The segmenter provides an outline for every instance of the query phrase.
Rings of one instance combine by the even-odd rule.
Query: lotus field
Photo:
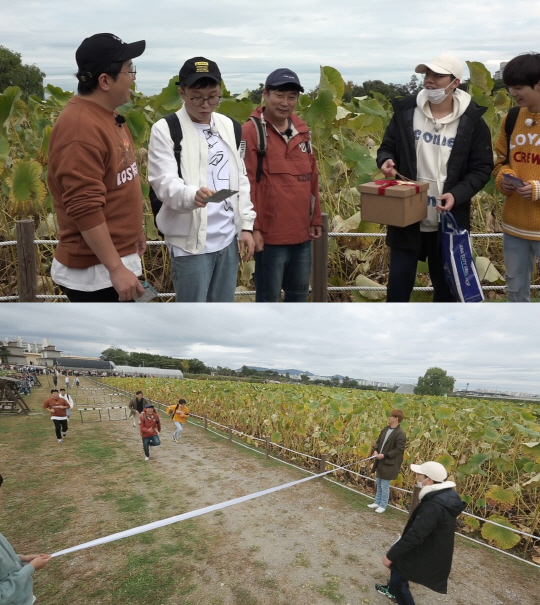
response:
[[[394,113],[391,104],[381,93],[346,100],[347,85],[338,71],[330,66],[321,66],[319,85],[313,93],[300,95],[297,112],[309,125],[319,166],[321,203],[331,222],[330,231],[342,233],[371,233],[380,235],[372,237],[332,237],[329,242],[329,282],[331,286],[352,286],[367,287],[384,285],[387,281],[388,253],[384,241],[384,227],[361,219],[361,198],[357,186],[381,176],[374,160],[385,129]],[[0,241],[16,239],[15,223],[20,219],[34,219],[37,239],[54,240],[58,238],[58,228],[52,197],[47,187],[48,141],[56,118],[74,93],[48,84],[45,100],[32,96],[25,102],[19,87],[9,87],[0,94]],[[159,240],[148,201],[147,152],[150,129],[153,123],[181,106],[175,75],[158,95],[147,96],[135,91],[131,101],[120,109],[133,135],[145,204],[145,232],[147,240]],[[467,61],[471,77],[467,87],[474,101],[487,109],[484,118],[494,138],[498,135],[502,118],[513,103],[505,90],[493,90],[494,82],[487,68],[480,63]],[[472,201],[472,232],[486,234],[500,231],[502,196],[495,191],[492,179]],[[500,239],[485,237],[475,242],[476,264],[484,284],[503,285],[504,266]],[[145,277],[161,292],[172,292],[169,257],[162,246],[149,246],[143,258]],[[245,123],[255,106],[247,92],[234,96],[223,85],[219,112]],[[17,258],[14,247],[0,248],[0,296],[16,295]],[[59,294],[49,277],[54,244],[42,243],[37,246],[39,294]],[[384,299],[385,292],[356,291],[349,294],[334,294],[332,300],[361,300]],[[254,261],[242,264],[239,276],[239,289],[250,291],[253,287]],[[419,263],[418,285],[428,285],[427,264]],[[414,292],[412,301],[429,300],[431,295],[425,292]],[[504,299],[504,295],[490,291],[487,297]],[[540,277],[535,274],[533,284]]]
[[[343,466],[367,457],[391,410],[399,407],[406,415],[402,425],[408,437],[403,473],[393,484],[413,490],[416,476],[407,471],[409,464],[435,460],[444,464],[462,497],[468,504],[468,512],[530,534],[539,535],[540,508],[538,504],[540,481],[540,412],[534,404],[396,394],[302,385],[241,383],[204,380],[182,380],[147,378],[106,378],[102,382],[132,392],[141,389],[147,397],[167,405],[177,402],[179,397],[186,398],[192,412],[252,436],[262,438],[269,436],[272,442],[298,452],[316,457],[326,453],[329,462]],[[463,531],[478,534],[498,547],[525,552],[540,564],[540,542],[525,538],[509,530],[465,517]],[[336,477],[349,483],[363,482],[345,471],[337,471]],[[394,492],[395,504],[404,506],[402,492]],[[370,467],[363,464],[352,468],[366,475]],[[247,439],[256,447],[262,447],[260,442]],[[301,465],[307,459],[297,458],[296,462]],[[286,452],[290,460],[295,455]]]

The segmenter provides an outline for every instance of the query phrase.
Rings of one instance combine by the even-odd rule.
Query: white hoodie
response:
[[[433,118],[429,102],[424,89],[417,95],[417,106],[414,113],[413,126],[417,159],[417,180],[429,183],[428,196],[428,211],[427,218],[420,223],[420,231],[436,231],[438,227],[438,214],[436,210],[437,198],[442,194],[447,175],[447,164],[454,142],[460,118],[467,108],[471,101],[471,95],[457,88],[453,94],[453,111],[445,117],[438,119]]]

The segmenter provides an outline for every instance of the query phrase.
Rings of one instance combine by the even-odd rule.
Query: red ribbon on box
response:
[[[379,186],[378,195],[385,195],[385,191],[388,187],[398,185],[404,185],[408,186],[415,187],[415,192],[420,194],[420,187],[416,183],[400,180],[377,180],[373,182]]]

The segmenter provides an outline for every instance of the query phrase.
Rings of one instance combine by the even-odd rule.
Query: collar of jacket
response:
[[[411,109],[415,109],[417,105],[417,94],[415,95],[410,95],[406,97],[394,99],[391,102],[395,112],[400,113]],[[468,116],[474,119],[479,118],[487,111],[487,107],[481,107],[471,100],[467,108],[463,114]]]
[[[451,488],[455,488],[456,484],[451,481],[446,481],[439,484],[428,485],[422,488],[419,495],[419,500],[422,500],[427,494],[447,489]]]

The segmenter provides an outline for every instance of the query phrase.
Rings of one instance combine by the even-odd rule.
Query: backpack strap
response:
[[[174,153],[178,168],[178,175],[182,178],[180,163],[181,143],[183,136],[183,134],[178,116],[175,112],[169,114],[164,117],[169,127],[170,133],[173,142],[174,148]]]
[[[510,150],[510,139],[516,123],[518,115],[520,111],[520,107],[512,107],[508,112],[506,119],[505,126],[505,132],[507,140],[507,150],[506,161],[505,163],[509,164]]]
[[[237,148],[239,149],[241,144],[242,136],[242,125],[237,121],[231,118],[233,125],[235,136]]]
[[[263,160],[265,155],[266,155],[267,145],[266,133],[265,132],[261,120],[251,115],[249,119],[254,123],[257,139],[257,149],[258,159],[256,175],[256,182],[260,182],[262,177]]]

